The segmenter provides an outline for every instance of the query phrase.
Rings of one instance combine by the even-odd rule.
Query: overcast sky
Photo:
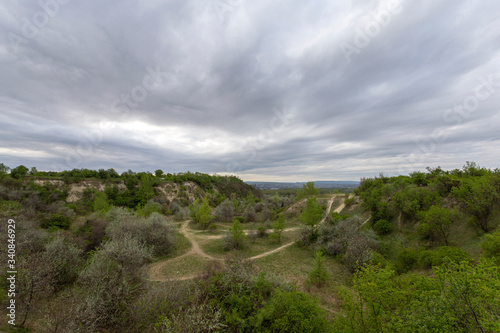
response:
[[[425,0],[421,1],[319,0],[192,0],[105,1],[87,0],[4,0],[0,4],[0,160],[11,168],[21,164],[43,170],[83,168],[144,171],[230,173],[247,180],[275,181],[356,180],[364,176],[405,174],[427,167],[459,168],[469,160],[489,168],[500,168],[500,2],[496,0]]]

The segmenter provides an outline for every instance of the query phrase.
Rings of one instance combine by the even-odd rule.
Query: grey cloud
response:
[[[402,165],[407,169],[421,169],[433,163],[459,168],[467,159],[495,168],[500,160],[491,156],[498,142],[500,86],[466,118],[462,116],[460,127],[442,117],[446,111],[470,96],[482,77],[498,72],[499,33],[495,21],[500,5],[493,1],[480,2],[447,0],[417,2],[401,1],[402,11],[348,61],[340,47],[341,42],[352,43],[358,29],[363,29],[376,11],[390,2],[367,1],[325,2],[275,1],[239,2],[220,19],[210,2],[170,0],[145,2],[123,1],[73,1],[60,6],[56,15],[13,54],[8,33],[22,34],[23,19],[43,10],[37,2],[5,2],[0,5],[0,158],[12,166],[23,163],[49,169],[54,162],[67,167],[81,167],[149,170],[226,172],[230,163],[237,162],[242,176],[283,179],[287,177],[349,179],[375,175],[382,171],[396,174]],[[163,144],[140,132],[153,128],[166,137]],[[67,158],[89,143],[92,149],[68,165]],[[284,124],[274,114],[287,109],[294,118]],[[102,142],[88,142],[86,134],[100,130]],[[422,151],[418,143],[435,141],[433,151]],[[450,134],[445,139],[432,139],[438,129]],[[31,159],[26,152],[30,149],[40,151],[40,156]],[[118,125],[115,129],[99,129],[102,123]],[[160,71],[155,80],[147,78],[153,71]],[[129,104],[116,102],[128,98]],[[261,140],[263,135],[272,139]]]

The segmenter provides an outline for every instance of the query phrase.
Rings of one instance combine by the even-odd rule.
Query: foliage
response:
[[[500,264],[500,228],[499,228],[493,233],[485,235],[481,244],[485,257],[490,258],[497,261],[498,264]]]
[[[494,332],[500,328],[500,304],[498,300],[500,296],[500,281],[498,277],[499,268],[486,261],[482,261],[477,265],[466,262],[448,264],[434,269],[434,276],[428,277],[414,274],[398,276],[391,269],[371,266],[361,269],[353,278],[353,293],[344,288],[342,312],[336,319],[335,328],[337,332],[486,332]]]
[[[260,325],[255,330],[255,332],[288,332],[292,333],[307,332],[331,332],[331,326],[326,317],[317,300],[306,294],[295,291],[286,291],[278,289],[269,300],[269,303],[262,308],[257,316]]]
[[[434,240],[442,242],[445,246],[449,244],[449,237],[452,225],[458,218],[458,214],[453,210],[438,206],[432,206],[427,211],[420,213],[420,223],[417,228],[417,230],[421,238]]]
[[[257,220],[257,216],[254,207],[250,204],[248,204],[245,209],[243,213],[244,222],[253,222]]]
[[[230,229],[229,233],[226,237],[224,248],[226,250],[236,249],[241,249],[244,245],[244,241],[246,237],[243,227],[239,221],[235,220],[231,228]]]
[[[107,195],[102,192],[99,191],[94,194],[93,209],[93,211],[101,214],[105,214],[111,207],[107,200],[106,196]]]
[[[297,201],[303,198],[307,198],[309,197],[318,195],[319,193],[318,189],[315,188],[314,183],[315,182],[307,182],[307,183],[303,185],[302,189],[298,189],[297,192],[295,199]]]
[[[156,213],[160,214],[162,212],[162,208],[160,204],[152,200],[149,200],[145,205],[139,204],[136,209],[136,215],[140,217],[148,217],[152,215],[150,214]]]
[[[281,243],[281,238],[282,234],[286,227],[286,222],[285,218],[281,213],[278,218],[273,224],[273,231],[270,235],[280,243]]]
[[[308,226],[313,226],[319,223],[324,213],[324,208],[318,203],[316,198],[315,197],[307,199],[307,202],[305,211],[299,216],[299,220],[304,224]]]
[[[320,251],[316,251],[314,258],[314,264],[313,268],[309,273],[309,282],[319,287],[323,286],[324,284],[327,280],[329,276],[329,275],[326,269],[324,261],[325,261],[325,257],[323,252],[319,250]]]
[[[386,235],[391,233],[393,229],[392,223],[384,219],[382,219],[377,221],[373,224],[373,228],[377,234],[382,235]]]
[[[203,228],[207,228],[210,223],[210,209],[208,201],[208,199],[205,195],[204,200],[200,202],[200,200],[196,199],[194,203],[189,206],[190,214],[191,219],[196,223],[201,225]]]
[[[71,222],[71,218],[68,217],[60,214],[54,214],[51,216],[49,216],[42,219],[40,226],[42,228],[51,230],[64,229],[66,230],[69,229]]]
[[[471,257],[464,251],[457,247],[443,246],[433,250],[423,251],[419,253],[419,265],[425,268],[430,268],[436,266],[440,266],[446,263],[459,263],[463,261],[472,262]]]
[[[22,165],[19,166],[12,169],[10,175],[12,178],[19,179],[27,175],[29,170],[26,166]]]
[[[223,222],[229,222],[233,220],[234,216],[234,206],[233,202],[228,199],[226,199],[216,208],[215,215],[216,216],[218,221]]]
[[[474,224],[483,231],[488,232],[490,228],[489,223],[489,219],[495,204],[499,198],[499,194],[493,185],[490,177],[483,177],[479,178],[471,178],[463,182],[461,188],[454,188],[452,191],[452,195],[458,199],[463,209],[468,213],[472,215]]]
[[[108,212],[107,218],[111,221],[106,229],[106,233],[111,240],[119,241],[130,238],[135,240],[140,244],[145,246],[156,256],[161,256],[170,253],[175,245],[175,234],[174,230],[168,223],[162,215],[158,213],[152,213],[149,218],[139,218],[122,208],[114,208]]]
[[[232,332],[322,332],[329,331],[329,326],[324,313],[315,299],[308,295],[295,291],[291,286],[284,284],[274,277],[264,273],[255,276],[253,266],[248,262],[240,262],[236,260],[226,262],[226,268],[222,271],[211,273],[205,287],[212,303],[222,310],[227,328],[223,331]]]

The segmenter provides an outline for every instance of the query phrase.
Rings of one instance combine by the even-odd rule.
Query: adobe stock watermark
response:
[[[364,49],[369,46],[373,39],[380,35],[382,29],[387,27],[392,22],[393,16],[396,16],[402,13],[403,8],[401,0],[395,0],[390,3],[387,9],[382,9],[376,12],[372,12],[370,19],[366,22],[362,28],[356,28],[352,42],[353,43],[341,42],[339,46],[348,64],[351,63],[354,54],[360,54],[362,49]]]
[[[23,17],[19,33],[9,32],[7,35],[13,53],[17,54],[19,50],[19,46],[23,44],[28,44],[29,42],[37,37],[41,30],[47,26],[53,18],[59,14],[61,7],[72,1],[73,0],[41,0],[38,2],[40,10],[36,11],[31,17]]]
[[[209,6],[211,10],[213,10],[216,14],[221,22],[223,23],[226,16],[226,13],[231,13],[235,11],[242,3],[244,1],[240,0],[210,0]]]
[[[479,84],[467,96],[463,98],[461,102],[457,103],[452,107],[443,112],[442,119],[446,124],[459,125],[461,124],[480,108],[481,103],[487,101],[494,94],[500,91],[500,75],[495,75],[491,74],[487,78],[481,77],[478,78]],[[404,161],[400,163],[399,174],[407,174],[413,171],[415,167],[426,163],[428,155],[436,152],[438,145],[444,143],[448,137],[443,130],[434,130],[427,138],[416,142],[417,149],[405,156],[401,157]]]
[[[169,72],[163,71],[158,64],[155,69],[150,67],[146,67],[147,74],[143,78],[141,83],[131,88],[129,92],[112,101],[110,108],[117,121],[125,121],[130,118],[131,111],[135,109],[148,98],[149,92],[159,85],[163,84],[165,80],[173,75]],[[74,149],[67,151],[65,160],[65,164],[57,164],[52,166],[53,170],[60,171],[68,168],[72,169],[78,167],[83,163],[84,159],[97,152],[97,150],[102,143],[104,138],[104,134],[107,129],[105,123],[101,122],[98,127],[88,130],[84,133],[83,138]]]
[[[269,126],[261,129],[258,136],[250,139],[245,148],[246,154],[245,152],[246,158],[239,161],[233,160],[226,164],[226,172],[231,173],[237,173],[242,171],[244,165],[253,162],[256,158],[259,152],[264,149],[266,145],[274,140],[276,135],[284,130],[291,122],[294,117],[289,111],[285,110],[280,111],[276,109],[273,111],[274,115],[269,122]]]

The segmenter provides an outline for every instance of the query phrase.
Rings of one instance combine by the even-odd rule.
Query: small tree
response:
[[[284,230],[286,226],[286,222],[285,218],[281,213],[278,218],[278,220],[273,223],[273,232],[270,236],[275,239],[280,243],[281,243],[281,237]]]
[[[111,207],[107,200],[106,194],[102,192],[99,191],[94,194],[93,209],[93,211],[101,214],[105,214],[110,208]]]
[[[310,282],[318,287],[320,287],[324,285],[324,284],[327,280],[329,276],[329,275],[325,267],[324,260],[325,262],[325,257],[323,252],[319,250],[315,253],[313,269],[309,272],[309,282]]]
[[[231,226],[229,234],[226,240],[225,248],[226,250],[233,249],[239,249],[243,248],[244,242],[244,241],[246,237],[243,227],[239,221],[240,220],[235,220],[232,227]]]
[[[314,226],[319,223],[323,215],[323,208],[317,202],[316,198],[314,197],[308,199],[305,211],[299,216],[299,220],[304,224],[310,226]]]
[[[208,200],[209,199],[205,196],[202,202],[198,199],[197,198],[193,204],[189,206],[190,212],[190,216],[194,223],[199,223],[203,228],[207,228],[210,223],[210,208]]]
[[[155,176],[159,178],[160,177],[163,175],[163,171],[160,169],[159,169],[155,171]]]

